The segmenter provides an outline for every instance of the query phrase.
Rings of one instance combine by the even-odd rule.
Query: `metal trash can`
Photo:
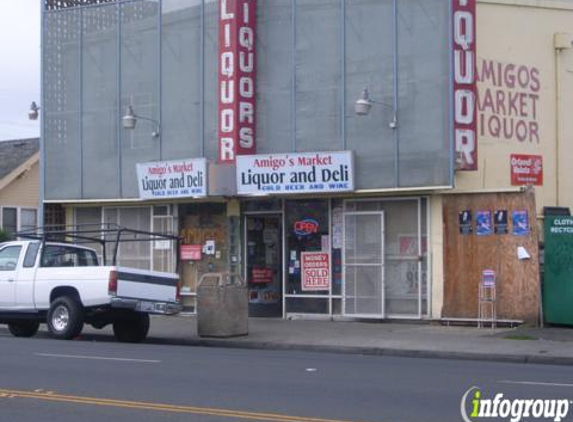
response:
[[[246,284],[238,274],[225,273],[206,273],[201,276],[197,289],[197,329],[200,337],[226,337],[248,335],[248,297]]]

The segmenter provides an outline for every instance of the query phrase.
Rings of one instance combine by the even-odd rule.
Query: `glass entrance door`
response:
[[[246,246],[246,276],[249,299],[249,316],[274,317],[282,317],[282,216],[278,214],[268,215],[249,215],[245,216]]]
[[[346,212],[344,218],[344,258],[343,265],[344,271],[343,306],[343,313],[349,316],[379,318],[384,318],[384,212],[379,212]]]

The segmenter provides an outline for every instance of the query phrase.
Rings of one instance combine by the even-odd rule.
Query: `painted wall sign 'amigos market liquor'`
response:
[[[319,192],[345,192],[354,190],[354,169],[352,152],[348,151],[322,152],[242,156],[237,156],[236,166],[237,176],[237,194],[289,194]]]

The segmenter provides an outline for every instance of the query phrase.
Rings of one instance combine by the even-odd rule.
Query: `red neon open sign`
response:
[[[308,218],[310,219],[306,219],[299,221],[295,222],[294,227],[295,234],[302,236],[307,236],[318,232],[319,224],[316,220]]]

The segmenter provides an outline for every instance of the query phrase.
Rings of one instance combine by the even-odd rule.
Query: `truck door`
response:
[[[20,245],[9,245],[0,249],[0,308],[13,308],[16,304],[16,284],[20,259],[21,258],[22,246]]]

